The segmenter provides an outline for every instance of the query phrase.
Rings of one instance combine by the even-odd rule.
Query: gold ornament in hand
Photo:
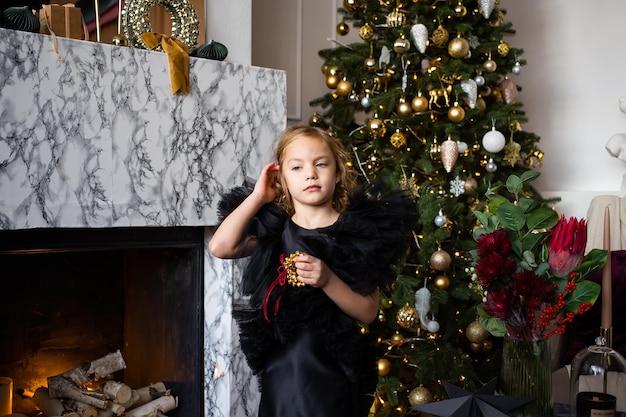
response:
[[[303,255],[303,252],[297,251],[284,259],[283,263],[287,276],[287,283],[293,286],[302,287],[306,285],[305,283],[301,281],[296,272],[295,262],[295,258],[299,256]]]

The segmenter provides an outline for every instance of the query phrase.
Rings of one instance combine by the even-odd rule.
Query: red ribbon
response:
[[[267,290],[264,299],[263,306],[263,310],[264,316],[267,322],[271,321],[269,318],[267,310],[267,306],[269,299],[271,293],[276,286],[276,285],[280,285],[282,288],[282,290],[275,302],[274,311],[274,317],[278,313],[280,300],[285,289],[286,284],[287,272],[284,265],[285,255],[281,253],[280,258],[280,266],[277,268],[278,276],[272,283]]]

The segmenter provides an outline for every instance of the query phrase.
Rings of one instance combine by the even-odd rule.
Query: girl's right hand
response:
[[[278,190],[276,186],[276,181],[279,171],[279,166],[274,162],[269,162],[263,169],[260,174],[254,187],[253,194],[257,195],[264,204],[272,202],[278,196]]]

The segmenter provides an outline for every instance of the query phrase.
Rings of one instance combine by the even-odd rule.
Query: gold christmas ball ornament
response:
[[[359,36],[364,40],[369,40],[374,34],[374,28],[369,23],[365,23],[359,30]]]
[[[497,63],[490,58],[483,63],[483,69],[488,72],[491,73],[496,71],[497,67]]]
[[[461,122],[464,119],[465,115],[465,110],[457,103],[455,103],[454,106],[450,107],[447,114],[450,121],[457,123]]]
[[[439,249],[433,253],[430,258],[430,264],[432,268],[439,271],[443,271],[448,268],[451,264],[452,260],[450,254],[445,251],[441,249]]]
[[[391,362],[387,359],[385,358],[381,358],[377,360],[378,375],[381,376],[385,376],[389,374],[391,372],[392,366]]]
[[[386,128],[385,124],[383,120],[379,118],[376,113],[373,118],[370,118],[367,122],[367,130],[370,136],[374,138],[379,138],[384,136],[386,132]]]
[[[323,123],[323,119],[319,114],[315,112],[309,119],[309,125],[312,126],[316,126],[318,127],[322,125]]]
[[[339,81],[336,88],[337,88],[337,92],[340,96],[344,96],[345,97],[349,96],[353,89],[353,86],[351,82],[345,79],[344,79],[340,81]]]
[[[450,285],[450,279],[445,275],[439,275],[434,279],[434,283],[435,287],[439,289],[444,291],[448,289]]]
[[[479,353],[483,352],[483,344],[481,343],[470,343],[470,350],[475,353]]]
[[[364,64],[367,70],[371,72],[375,72],[377,68],[377,60],[373,57],[369,56],[371,57],[366,58],[364,62]]]
[[[336,31],[338,35],[343,36],[347,35],[350,31],[350,28],[348,24],[344,22],[340,22],[336,27]]]
[[[498,54],[503,57],[505,57],[509,54],[510,50],[510,47],[508,43],[504,41],[501,40],[497,48]]]
[[[476,179],[470,176],[465,180],[464,185],[464,191],[465,195],[473,193],[476,188],[477,188],[478,184]]]
[[[463,17],[466,16],[467,12],[467,9],[463,4],[459,2],[454,8],[454,12],[455,16],[459,17]]]
[[[427,404],[433,402],[434,398],[431,392],[426,388],[421,386],[413,389],[409,392],[408,397],[409,404],[412,406],[417,406]]]
[[[412,108],[411,104],[407,103],[405,99],[406,98],[401,98],[397,107],[397,114],[400,116],[408,116],[412,114]]]
[[[401,148],[405,146],[406,144],[406,137],[402,132],[398,131],[397,131],[391,135],[390,139],[390,143],[396,148]]]
[[[341,73],[339,66],[331,66],[329,67],[328,68],[327,75],[340,75],[340,71]]]
[[[326,76],[329,75],[330,66],[326,65],[328,64],[323,64],[321,68],[322,73]]]
[[[359,1],[357,0],[344,0],[343,3],[343,8],[349,13],[353,13],[357,11],[359,7]]]
[[[393,47],[395,52],[400,53],[398,54],[406,53],[410,48],[410,41],[403,36],[401,36],[395,40]]]
[[[326,78],[326,84],[328,88],[333,89],[337,88],[338,85],[340,81],[340,77],[338,75],[334,74],[328,74]]]
[[[125,36],[121,34],[116,34],[112,39],[112,45],[117,46],[128,46],[128,40]]]
[[[418,313],[415,307],[407,303],[398,312],[396,316],[396,321],[398,325],[406,329],[410,328],[414,326],[418,318]]]
[[[392,345],[395,346],[401,346],[404,342],[404,338],[401,334],[396,332],[392,335],[390,340]]]
[[[395,28],[403,26],[406,22],[406,14],[402,11],[397,8],[388,15],[387,14],[386,22],[388,27],[393,28]]]
[[[469,43],[467,40],[459,35],[459,36],[451,40],[448,44],[448,54],[454,58],[463,58],[467,56],[470,48]]]
[[[470,342],[482,345],[489,337],[489,332],[477,321],[473,321],[475,322],[470,323],[466,329],[465,333],[466,337]]]
[[[486,103],[483,98],[479,96],[476,101],[475,108],[481,111],[485,111],[486,109]]]
[[[411,106],[414,111],[418,113],[424,112],[429,109],[429,104],[428,99],[420,94],[418,96],[414,97],[411,103]]]

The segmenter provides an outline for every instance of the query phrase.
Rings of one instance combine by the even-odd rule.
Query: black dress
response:
[[[309,286],[299,287],[290,285],[281,280],[281,259],[298,251],[318,257],[357,293],[368,296],[378,288],[387,294],[396,276],[393,266],[403,254],[412,226],[417,219],[415,205],[408,195],[377,182],[355,190],[348,208],[331,227],[310,230],[299,227],[273,204],[266,205],[252,221],[245,233],[257,237],[257,245],[243,273],[243,293],[250,295],[249,303],[234,306],[234,315],[239,326],[241,347],[253,372],[259,376],[261,385],[260,417],[366,417],[372,402],[377,380],[376,348],[373,336],[362,332],[360,324],[346,314],[320,289]],[[220,217],[225,217],[252,191],[252,183],[225,195],[220,204]]]

